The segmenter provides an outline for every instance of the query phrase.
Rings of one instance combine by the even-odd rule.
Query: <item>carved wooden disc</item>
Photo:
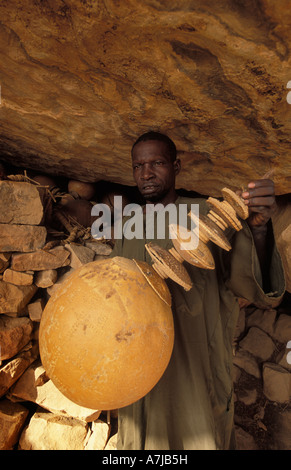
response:
[[[183,227],[178,227],[174,224],[171,224],[169,227],[172,234],[172,240],[174,247],[178,253],[184,260],[190,264],[200,268],[207,269],[214,269],[215,265],[213,257],[210,250],[205,243],[198,239],[198,243],[197,247],[193,247],[193,249],[189,249],[185,246],[185,242],[189,238],[188,231]]]
[[[223,188],[222,190],[222,194],[224,198],[235,210],[238,216],[245,220],[249,215],[249,211],[247,206],[245,204],[241,197],[234,192],[228,188]]]
[[[210,239],[214,243],[227,251],[231,250],[231,245],[221,229],[211,220],[207,217],[201,214],[199,217],[192,213],[190,215],[193,221],[197,224],[199,218],[199,231]]]
[[[166,284],[163,280],[152,267],[148,263],[140,261],[133,259],[133,260],[150,285],[161,299],[169,306],[171,307],[172,301],[170,292]]]
[[[209,197],[206,202],[214,211],[218,213],[218,215],[224,219],[230,227],[234,228],[237,231],[241,230],[242,228],[241,222],[239,220],[234,214],[227,210],[227,207],[221,202],[217,199],[210,197]]]
[[[155,264],[157,264],[157,271],[165,274],[165,277],[168,277],[180,285],[186,290],[190,290],[192,286],[192,282],[187,271],[183,265],[170,253],[165,249],[153,243],[150,243],[145,245],[145,246],[153,261],[153,268],[155,268]],[[158,269],[161,268],[161,271]]]

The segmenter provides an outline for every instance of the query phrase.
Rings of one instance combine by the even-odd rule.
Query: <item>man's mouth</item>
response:
[[[143,195],[144,193],[148,194],[156,191],[157,187],[157,185],[149,184],[147,184],[142,187],[142,191]]]

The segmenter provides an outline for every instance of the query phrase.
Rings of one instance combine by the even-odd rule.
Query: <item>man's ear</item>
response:
[[[175,173],[177,176],[180,172],[181,168],[181,163],[180,159],[176,159],[173,163]]]

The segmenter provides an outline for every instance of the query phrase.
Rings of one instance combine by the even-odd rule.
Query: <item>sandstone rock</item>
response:
[[[0,450],[11,450],[18,441],[19,436],[21,431],[29,412],[25,407],[19,404],[13,403],[6,399],[0,401]]]
[[[34,402],[43,408],[57,414],[68,416],[84,421],[90,422],[95,420],[100,416],[101,410],[93,410],[77,405],[63,395],[54,385],[51,380],[47,380],[44,369],[40,362],[37,361],[29,367],[10,391],[10,398],[14,400],[17,399]],[[45,380],[41,380],[43,376]]]
[[[5,252],[29,252],[40,249],[45,245],[47,232],[45,227],[41,226],[21,225],[0,224],[0,251]]]
[[[22,432],[19,443],[19,450],[83,450],[88,430],[88,425],[85,423],[75,419],[57,415],[43,411],[39,411],[33,415],[28,425]]]
[[[3,274],[3,281],[14,284],[14,285],[23,286],[32,285],[33,283],[33,274],[28,273],[24,272],[18,272],[11,269],[6,269]]]
[[[261,361],[266,361],[271,357],[275,350],[275,345],[271,338],[265,333],[260,329],[256,327],[251,327],[248,332],[246,336],[240,341],[240,347],[246,350],[250,353],[256,357]]]
[[[34,285],[24,286],[17,286],[13,284],[2,281],[0,283],[0,313],[21,313],[36,292],[38,288]]]
[[[48,270],[39,271],[35,274],[35,278],[34,281],[35,285],[41,288],[46,288],[52,286],[57,280],[58,274],[56,269],[46,269]]]
[[[35,168],[39,171],[85,181],[107,180],[133,185],[130,163],[130,146],[141,133],[151,129],[164,131],[174,139],[180,154],[183,169],[178,178],[179,187],[210,195],[218,195],[223,185],[238,188],[252,178],[260,177],[271,168],[275,168],[276,192],[280,194],[290,192],[290,175],[286,169],[290,163],[290,125],[287,82],[290,78],[290,6],[288,1],[230,2],[224,4],[207,0],[187,1],[149,0],[145,1],[113,2],[73,1],[67,4],[22,1],[20,18],[15,13],[18,3],[13,0],[0,5],[1,28],[0,51],[2,102],[1,107],[2,123],[1,158],[22,168]]]
[[[35,344],[31,345],[27,345],[22,351],[7,362],[0,369],[0,397],[2,397],[8,390],[19,378],[28,367],[37,359],[38,353],[38,346],[36,342]]]
[[[2,273],[9,265],[9,260],[11,256],[11,253],[7,252],[8,253],[3,252],[5,253],[0,253],[0,273]]]
[[[287,344],[287,342],[291,340],[291,316],[289,315],[281,314],[278,318],[278,319],[275,325],[274,334],[274,338],[281,342],[282,343]]]
[[[110,450],[108,451],[117,450],[117,433],[115,434],[113,434],[109,439],[106,445],[104,450]]]
[[[87,436],[89,437],[86,439],[88,439],[85,446],[85,450],[104,450],[105,447],[109,437],[110,429],[109,425],[106,423],[100,420],[96,420],[91,423],[91,434]]]
[[[11,318],[5,315],[0,315],[0,359],[2,360],[9,359],[16,355],[30,340],[32,335],[33,325],[30,319],[26,317],[16,318]]]
[[[43,207],[39,193],[36,186],[32,184],[24,182],[7,181],[0,181],[0,223],[9,224],[39,225],[42,221],[43,217]]]
[[[95,252],[90,248],[85,246],[74,244],[68,244],[64,247],[71,253],[70,260],[70,266],[74,269],[81,267],[81,266],[90,262],[93,261],[95,256]]]
[[[265,310],[261,309],[256,309],[256,310],[249,315],[248,315],[246,319],[246,323],[248,328],[255,326],[259,328],[267,333],[272,336],[274,332],[274,327],[277,314],[277,311],[274,309],[269,309]]]
[[[40,322],[43,310],[45,306],[45,300],[42,298],[40,298],[36,300],[36,301],[29,304],[28,305],[28,311],[30,319],[35,322]]]
[[[91,241],[91,240],[85,242],[85,246],[89,248],[94,251],[97,255],[102,255],[106,256],[110,255],[112,251],[112,247],[109,244],[100,242],[101,241]]]
[[[260,378],[261,375],[259,367],[257,362],[255,358],[247,351],[241,348],[239,348],[234,357],[233,360],[234,365],[235,365],[244,370],[249,374],[252,375],[257,378]]]
[[[263,388],[265,396],[270,400],[275,402],[282,403],[288,402],[291,397],[291,373],[285,369],[278,365],[273,363],[265,363],[263,366]]]
[[[56,283],[52,286],[47,288],[47,292],[49,296],[51,296],[56,292],[58,288],[67,277],[71,275],[74,270],[74,269],[70,267],[70,268],[61,274],[58,279]]]
[[[11,262],[11,268],[17,271],[24,271],[31,270],[36,271],[52,269],[56,269],[60,267],[68,265],[70,252],[63,247],[59,246],[48,251],[41,250],[30,253],[21,253],[13,254]]]

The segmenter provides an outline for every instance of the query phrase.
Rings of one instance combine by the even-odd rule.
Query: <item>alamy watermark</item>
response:
[[[90,215],[98,217],[93,223],[91,229],[92,237],[96,239],[101,238],[112,238],[112,229],[115,240],[124,238],[129,240],[146,238],[147,240],[171,238],[172,239],[179,237],[182,241],[181,245],[181,249],[193,249],[197,248],[199,240],[199,204],[191,204],[191,212],[197,220],[197,224],[192,218],[188,216],[189,210],[187,204],[169,204],[165,206],[161,204],[147,204],[143,207],[138,204],[133,203],[126,205],[123,209],[122,200],[122,196],[114,196],[114,210],[113,215],[110,207],[106,204],[99,203],[94,205]],[[179,227],[178,231],[173,229],[168,231],[168,226],[173,227]],[[128,218],[123,225],[121,221],[124,216]]]

